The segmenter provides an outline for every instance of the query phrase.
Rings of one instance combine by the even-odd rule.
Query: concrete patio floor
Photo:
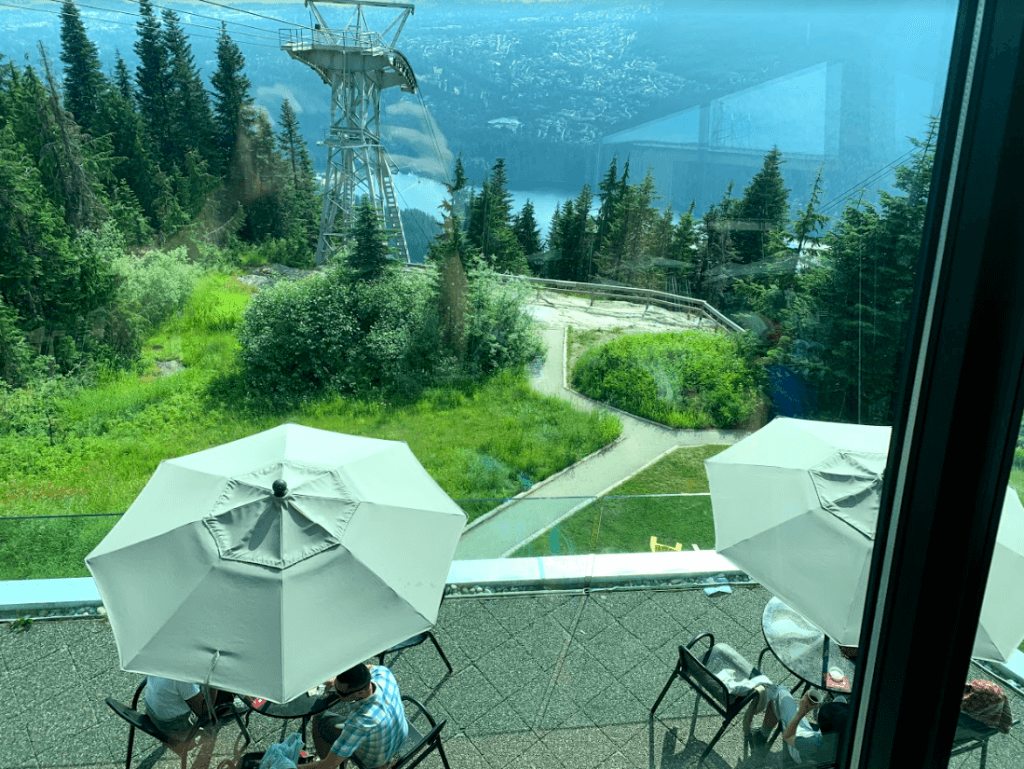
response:
[[[722,719],[683,682],[676,682],[652,720],[648,711],[678,658],[677,646],[708,630],[755,662],[763,646],[759,620],[769,595],[764,589],[736,587],[731,594],[709,597],[701,591],[627,591],[447,599],[434,632],[456,670],[450,675],[430,643],[388,659],[403,692],[419,699],[438,718],[448,719],[442,735],[452,769],[668,769],[694,766]],[[25,632],[0,627],[0,769],[75,767],[123,767],[128,727],[103,703],[107,695],[128,703],[141,676],[120,672],[113,637],[105,620],[37,621]],[[704,764],[711,769],[781,766],[780,742],[764,759],[744,755],[741,723],[736,719]],[[241,754],[237,727],[231,722],[190,757],[189,767],[229,769]],[[1024,765],[1024,727],[991,739],[987,764],[991,769],[1018,769]],[[284,723],[253,714],[249,725],[256,743],[245,750],[258,750],[298,729],[298,721]],[[178,758],[145,735],[138,736],[133,767],[178,766]],[[776,682],[785,679],[782,667],[769,654],[764,671]],[[954,759],[952,767],[977,767],[980,750]],[[1015,716],[1024,715],[1024,700],[1013,693],[1011,703]],[[421,764],[427,769],[442,768],[436,754]],[[982,670],[972,667],[971,678],[987,678]]]

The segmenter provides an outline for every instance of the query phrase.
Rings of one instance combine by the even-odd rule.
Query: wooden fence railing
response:
[[[742,332],[744,329],[705,301],[672,293],[621,285],[566,281],[505,274],[501,276],[506,279],[521,281],[536,287],[538,291],[542,289],[552,291],[587,295],[591,297],[591,305],[596,298],[613,299],[684,312],[706,319],[724,330],[732,332]],[[422,264],[409,264],[408,267],[422,267]]]

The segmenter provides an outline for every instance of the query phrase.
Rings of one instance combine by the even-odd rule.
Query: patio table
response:
[[[315,695],[303,694],[286,703],[275,703],[264,700],[254,700],[248,697],[242,698],[251,712],[277,719],[288,720],[297,718],[301,719],[301,733],[304,744],[306,740],[306,729],[309,721],[313,716],[325,711],[340,699],[336,691],[332,689],[321,694]],[[255,702],[261,703],[258,707]]]
[[[773,597],[765,607],[762,618],[762,628],[765,641],[781,664],[805,684],[804,689],[813,687],[837,694],[848,693],[853,682],[855,673],[854,663],[843,656],[839,646],[802,616],[777,598]],[[840,671],[849,685],[836,684],[834,679],[828,679],[829,671]]]

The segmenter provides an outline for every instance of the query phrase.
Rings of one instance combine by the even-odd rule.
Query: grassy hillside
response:
[[[588,455],[617,436],[622,428],[612,416],[580,413],[564,402],[534,394],[523,375],[505,374],[463,389],[432,389],[413,402],[366,401],[333,396],[309,400],[289,411],[272,411],[247,398],[237,374],[235,330],[252,291],[227,273],[205,275],[182,316],[164,324],[146,344],[147,363],[143,372],[109,375],[93,386],[79,390],[52,382],[39,389],[5,393],[0,403],[0,473],[5,479],[4,507],[0,515],[0,579],[88,575],[82,559],[116,521],[116,517],[45,519],[40,517],[121,513],[131,504],[161,460],[197,451],[289,422],[351,434],[406,441],[425,468],[453,499],[506,497]],[[485,512],[489,505],[465,505],[471,519]],[[185,369],[160,377],[160,368],[175,368],[179,362]],[[10,520],[22,516],[39,520]]]

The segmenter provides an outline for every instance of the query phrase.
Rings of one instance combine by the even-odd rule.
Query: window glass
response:
[[[82,38],[53,2],[5,9],[0,115],[11,163],[36,180],[19,192],[33,237],[6,244],[19,261],[0,276],[0,322],[4,325],[2,465],[9,491],[4,516],[7,577],[85,575],[81,560],[130,504],[160,461],[290,421],[406,441],[474,523],[457,558],[578,555],[574,568],[591,577],[602,569],[598,555],[715,551],[721,531],[704,462],[779,417],[866,426],[846,466],[870,491],[901,365],[955,15],[954,3],[699,4],[668,2],[418,3],[412,16],[391,8],[266,3],[89,4],[78,7]],[[384,147],[390,182],[380,187],[355,152],[351,183],[401,212],[402,238],[388,241],[422,264],[435,237],[458,220],[459,267],[433,253],[450,293],[411,288],[363,304],[392,314],[437,303],[414,317],[435,324],[452,360],[450,378],[432,361],[430,388],[418,390],[424,370],[406,367],[429,349],[414,327],[397,322],[360,348],[364,367],[332,369],[311,401],[301,389],[319,373],[312,351],[356,349],[335,325],[298,324],[289,344],[258,346],[274,323],[242,320],[252,290],[303,267],[320,248],[322,189],[344,193],[341,156],[330,166],[328,147],[357,122]],[[379,106],[338,95],[332,127],[331,75],[307,51],[329,43],[393,49]],[[167,53],[182,123],[154,120],[153,50]],[[78,141],[62,156],[44,138],[57,121],[45,105],[59,97]],[[771,478],[751,470],[743,479],[751,511],[784,494]],[[466,383],[525,360],[529,387],[500,379]],[[531,276],[547,284],[484,278],[470,291],[477,259],[496,272]],[[73,272],[85,281],[80,291],[58,290],[51,277]],[[66,557],[28,556],[39,541],[58,542]],[[67,257],[41,270],[33,242]],[[536,338],[513,319],[518,301],[536,321]],[[567,402],[577,413],[530,400],[532,389]],[[779,464],[796,459],[796,445],[764,449]],[[347,234],[345,214],[330,210],[326,231]],[[293,399],[269,406],[257,396],[280,391]],[[831,505],[842,516],[852,503],[841,496]],[[44,517],[86,514],[87,521]]]

